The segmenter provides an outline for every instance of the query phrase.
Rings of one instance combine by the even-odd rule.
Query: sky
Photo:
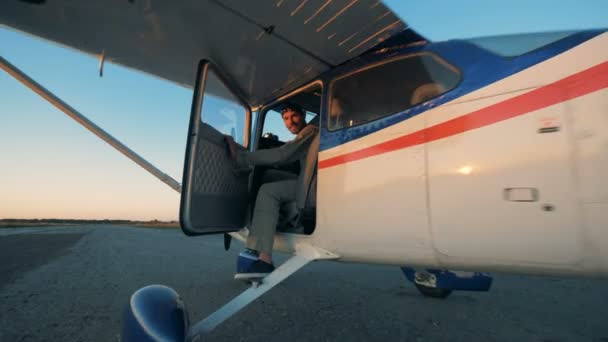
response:
[[[0,218],[59,218],[157,220],[178,220],[180,195],[106,144],[5,73],[0,70]],[[181,180],[192,91],[160,79],[108,63],[104,66],[104,78],[98,76],[98,59],[0,26],[0,55],[29,75],[156,166],[180,182]],[[391,0],[384,2],[415,30],[434,41],[506,34],[608,27],[608,1],[600,0],[436,0],[414,1]]]

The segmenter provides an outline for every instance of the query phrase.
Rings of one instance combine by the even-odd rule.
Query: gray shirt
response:
[[[294,139],[277,148],[259,150],[254,152],[244,151],[237,152],[237,163],[239,167],[262,166],[276,166],[293,162],[299,159],[300,165],[300,173],[298,178],[299,184],[298,203],[298,207],[302,208],[305,204],[306,196],[311,181],[316,168],[319,138],[318,139],[319,128],[314,125],[307,125],[300,131]]]
[[[306,156],[310,145],[313,139],[320,129],[313,125],[307,125],[300,131],[294,139],[277,148],[259,150],[254,152],[244,151],[239,151],[237,155],[237,164],[241,167],[260,165],[261,166],[276,166],[291,163],[300,160],[300,171],[303,172],[303,166],[306,161]]]

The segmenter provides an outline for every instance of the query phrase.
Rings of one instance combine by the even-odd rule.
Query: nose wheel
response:
[[[419,284],[414,284],[421,294],[427,297],[442,299],[447,298],[452,292],[452,290],[450,289],[431,287]]]

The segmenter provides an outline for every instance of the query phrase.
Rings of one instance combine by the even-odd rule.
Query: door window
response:
[[[220,132],[224,134],[232,136],[235,141],[241,145],[246,146],[248,141],[247,118],[248,111],[228,88],[224,84],[214,72],[211,68],[207,75],[205,87],[205,92],[202,107],[201,117],[203,122],[211,126]]]

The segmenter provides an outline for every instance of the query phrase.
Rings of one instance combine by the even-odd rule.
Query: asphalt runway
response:
[[[550,278],[496,274],[490,293],[454,293],[446,301],[422,297],[396,267],[318,262],[304,268],[219,327],[209,336],[208,341],[536,341],[608,341],[608,280]],[[0,229],[0,341],[119,341],[121,314],[132,292],[148,284],[163,284],[174,288],[186,301],[192,322],[198,321],[244,290],[246,285],[232,280],[239,243],[235,243],[231,251],[224,252],[222,236],[186,237],[179,230],[101,226]]]

